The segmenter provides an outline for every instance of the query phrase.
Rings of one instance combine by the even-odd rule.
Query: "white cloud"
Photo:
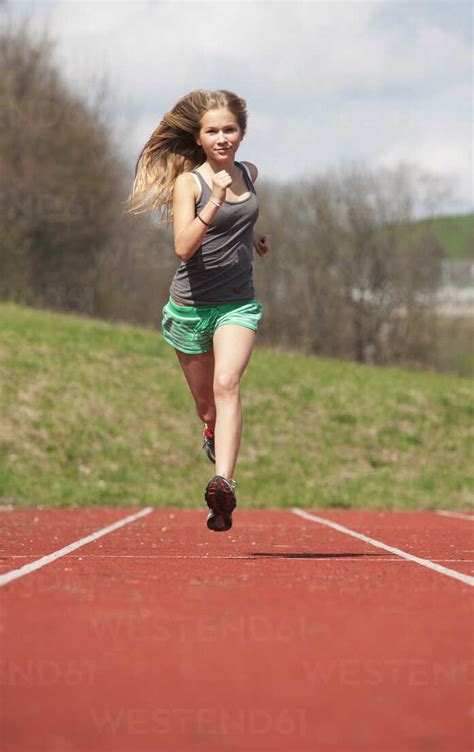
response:
[[[388,167],[393,167],[401,162],[414,162],[424,171],[442,179],[448,191],[454,196],[463,197],[473,196],[472,162],[472,142],[468,140],[460,141],[450,141],[446,138],[438,140],[429,139],[415,143],[406,144],[402,143],[393,143],[377,160],[377,165]],[[470,208],[467,203],[465,209]]]

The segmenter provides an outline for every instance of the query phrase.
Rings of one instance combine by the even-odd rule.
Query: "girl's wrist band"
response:
[[[208,200],[217,207],[220,208],[222,205],[222,203],[212,197]]]
[[[210,227],[210,224],[204,221],[199,214],[197,214],[197,218],[205,225],[208,227]]]

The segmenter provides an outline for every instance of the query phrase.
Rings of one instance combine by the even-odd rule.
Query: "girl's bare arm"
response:
[[[198,194],[198,188],[194,179],[190,173],[182,173],[175,181],[173,193],[173,227],[175,251],[177,256],[184,261],[188,260],[198,249],[208,229],[204,222],[210,223],[219,208],[208,202],[200,213],[204,223],[195,215],[195,204]]]

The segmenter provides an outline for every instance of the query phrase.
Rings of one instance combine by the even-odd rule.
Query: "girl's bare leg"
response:
[[[232,324],[221,325],[215,332],[213,337],[214,351],[214,375],[213,388],[216,411],[215,432],[216,474],[232,480],[234,472],[240,445],[242,429],[242,410],[240,392],[240,379],[249,361],[255,341],[256,333],[248,328]]]
[[[195,402],[197,414],[201,420],[214,430],[216,415],[216,409],[213,390],[214,370],[214,354],[212,350],[204,353],[190,355],[176,350],[177,356],[190,390]]]

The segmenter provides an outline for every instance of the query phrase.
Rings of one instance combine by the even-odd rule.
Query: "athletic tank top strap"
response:
[[[246,164],[242,162],[238,162],[235,164],[238,164],[241,168],[243,172],[248,188],[253,192],[255,192],[255,190],[250,171]]]
[[[203,193],[207,187],[207,185],[200,174],[195,170],[194,170],[190,173],[196,181],[197,184],[200,190],[200,193],[196,201],[197,204],[200,201],[203,194]]]

